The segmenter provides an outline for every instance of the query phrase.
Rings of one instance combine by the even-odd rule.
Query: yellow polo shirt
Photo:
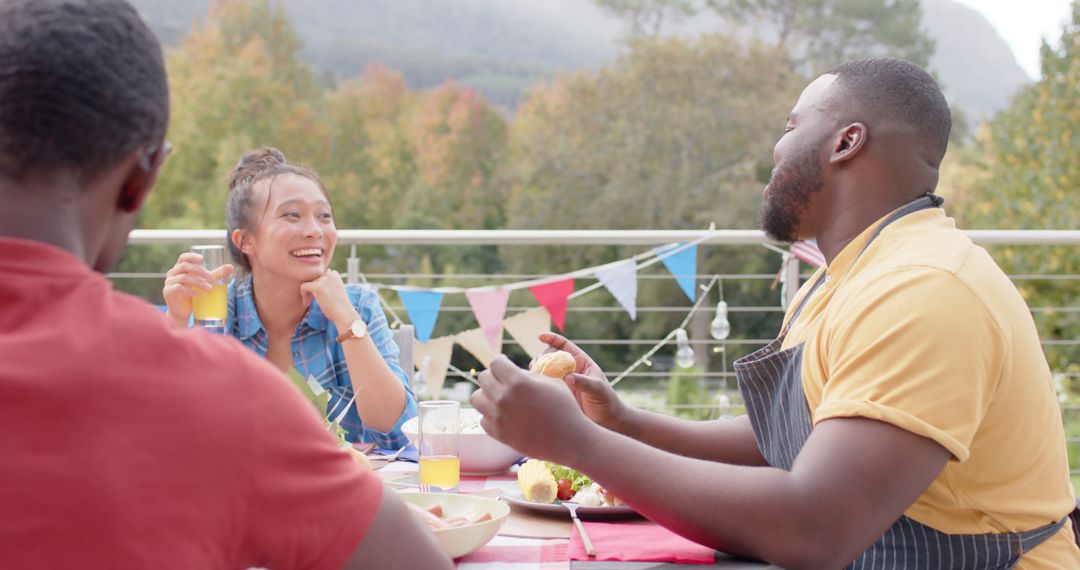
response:
[[[910,214],[888,226],[860,257],[859,253],[883,218],[861,234],[802,287],[792,307],[796,307],[823,270],[828,280],[813,294],[785,340],[785,348],[804,342],[802,381],[813,423],[839,417],[864,417],[883,421],[938,442],[954,456],[905,514],[920,523],[949,534],[1022,532],[1065,517],[1074,507],[1061,414],[1034,321],[1021,295],[984,249],[973,244],[938,207]],[[1080,554],[1068,523],[1063,530],[1024,556],[1019,568],[1080,568]]]

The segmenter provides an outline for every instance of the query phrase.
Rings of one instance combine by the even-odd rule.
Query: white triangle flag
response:
[[[637,272],[636,262],[631,258],[596,270],[596,277],[611,293],[625,310],[630,314],[632,320],[636,320]]]
[[[483,367],[487,368],[494,359],[500,352],[492,347],[483,329],[477,328],[465,331],[454,336],[454,340],[479,360]]]
[[[551,318],[547,310],[542,307],[538,307],[510,317],[503,322],[504,328],[521,346],[530,357],[537,358],[548,346],[537,338],[539,333],[551,331]]]
[[[416,343],[413,348],[413,358],[417,370],[423,377],[432,398],[438,399],[445,381],[451,359],[454,341],[453,337],[440,337],[424,343]]]

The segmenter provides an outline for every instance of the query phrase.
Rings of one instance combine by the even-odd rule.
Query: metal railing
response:
[[[781,267],[781,256],[761,246],[778,247],[757,230],[679,231],[600,231],[522,230],[478,231],[460,230],[338,230],[338,246],[351,250],[346,269],[350,283],[359,280],[361,261],[357,256],[357,247],[382,246],[397,248],[409,246],[556,246],[560,248],[599,246],[652,246],[697,240],[709,234],[700,247],[759,247],[763,255],[776,257],[775,267]],[[633,370],[627,377],[636,381],[624,389],[636,404],[670,412],[694,411],[713,416],[741,409],[728,358],[769,342],[769,338],[741,338],[735,332],[731,337],[720,342],[700,333],[690,341],[694,348],[704,347],[707,355],[719,356],[721,361],[695,373],[705,391],[725,394],[732,403],[729,411],[717,399],[697,404],[664,402],[664,383],[675,372],[661,367]],[[523,272],[496,274],[474,273],[443,273],[421,274],[399,269],[391,271],[366,271],[363,276],[374,283],[397,284],[406,283],[475,286],[533,279],[547,275]],[[1080,230],[980,230],[965,232],[975,243],[988,246],[1080,246]],[[225,242],[225,230],[134,230],[128,242],[134,246],[162,245],[185,246]],[[574,338],[577,343],[595,351],[606,347],[625,347],[627,352],[639,355],[660,342],[661,338]],[[728,296],[730,313],[747,317],[766,316],[779,322],[783,310],[779,294],[774,295],[775,303],[741,304]],[[624,312],[617,306],[585,302],[584,298],[570,303],[568,320]],[[638,305],[638,323],[687,314],[688,305]],[[1080,274],[1010,274],[1014,282],[1051,281],[1080,290]],[[731,273],[718,275],[728,284],[746,283],[759,288],[776,281],[777,273]],[[1078,428],[1068,441],[1080,459],[1080,405],[1063,404],[1062,408],[1067,424]],[[111,274],[115,280],[162,280],[167,266],[145,270]],[[1080,330],[1070,330],[1056,338],[1042,338],[1044,347],[1080,347]],[[798,264],[785,264],[788,300],[797,292],[800,276]],[[1080,306],[1030,306],[1033,314],[1080,313]],[[445,301],[441,311],[451,314],[472,313],[464,298],[459,302]],[[641,281],[673,280],[662,270],[637,276]],[[1080,384],[1080,371],[1056,370],[1058,377]],[[535,307],[524,302],[513,303],[513,297],[506,316]],[[388,312],[404,315],[403,306],[389,302]],[[609,378],[623,372],[622,367],[610,366]],[[380,266],[370,259],[363,260],[365,269]],[[699,282],[716,276],[712,273],[701,273]]]

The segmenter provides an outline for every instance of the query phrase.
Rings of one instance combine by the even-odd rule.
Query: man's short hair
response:
[[[947,148],[951,127],[951,115],[947,101],[933,77],[917,65],[901,59],[889,58],[855,60],[842,64],[826,73],[838,76],[835,85],[841,88],[840,103],[886,120],[892,120],[914,127],[920,135],[920,141],[929,156],[939,163]]]
[[[168,89],[161,46],[134,8],[124,0],[0,0],[0,174],[19,180],[29,174],[63,170],[77,172],[84,180],[94,178],[142,145],[158,144],[164,136],[168,121]]]

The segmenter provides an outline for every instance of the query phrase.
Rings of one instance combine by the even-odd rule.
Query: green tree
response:
[[[397,217],[402,191],[411,185],[417,175],[414,152],[405,127],[410,109],[415,104],[416,94],[408,90],[400,74],[378,64],[369,66],[361,78],[347,81],[324,95],[319,119],[328,134],[322,141],[323,147],[312,158],[328,188],[332,189],[338,226],[357,229],[399,227]]]
[[[1073,0],[1071,21],[1061,33],[1060,48],[1043,43],[1042,54],[1043,79],[1020,92],[1009,107],[976,133],[973,146],[952,151],[943,169],[942,191],[957,203],[955,210],[962,225],[974,228],[999,229],[1076,229],[1080,206],[1077,189],[1080,185],[1080,108],[1076,104],[1080,86],[1080,1]],[[1075,340],[1080,332],[1080,314],[1051,309],[1080,306],[1080,289],[1069,279],[1018,279],[1017,286],[1033,310],[1044,340]],[[1080,273],[1080,259],[1072,247],[1012,246],[990,249],[1007,273],[1019,275],[1075,275]],[[1080,347],[1052,344],[1045,349],[1053,369],[1060,371],[1080,367]]]
[[[925,67],[933,50],[933,43],[920,28],[922,10],[918,0],[707,0],[708,5],[719,15],[752,26],[757,30],[770,32],[777,46],[788,49],[795,57],[801,68],[811,73],[819,73],[845,61],[858,58],[891,56],[904,58]]]
[[[244,151],[262,144],[275,144],[294,157],[309,157],[326,133],[315,119],[312,103],[320,90],[308,68],[296,57],[300,45],[285,13],[267,0],[234,0],[220,3],[201,26],[196,24],[182,43],[165,54],[170,86],[171,112],[168,137],[176,148],[164,165],[158,184],[140,219],[140,227],[160,229],[223,228],[227,193],[225,178]],[[163,272],[174,263],[183,246],[129,248],[118,272]],[[117,279],[117,287],[160,303],[161,281],[149,279]]]
[[[725,36],[710,36],[697,40],[668,39],[633,43],[625,56],[601,72],[580,72],[533,91],[519,110],[510,136],[508,227],[516,228],[633,229],[703,229],[712,221],[722,228],[756,228],[762,187],[772,167],[772,148],[780,133],[783,120],[805,81],[792,72],[785,52],[754,42],[745,43]],[[536,248],[525,256],[515,249],[505,248],[502,256],[516,273],[559,272],[628,257],[642,248],[591,247],[587,248]],[[622,312],[614,311],[587,319],[570,319],[567,331],[576,338],[661,338],[675,326],[682,315],[646,319],[639,325]],[[778,260],[744,248],[708,248],[698,261],[702,272],[775,271]],[[688,302],[671,279],[642,279],[638,294],[642,305],[682,306]],[[604,346],[604,362],[628,364],[636,357]],[[751,328],[776,332],[774,318],[739,324],[741,333]],[[600,291],[580,302],[591,305],[615,304]],[[747,297],[762,301],[770,295],[765,284],[747,291]],[[657,274],[666,272],[659,264],[647,272]]]
[[[629,26],[629,34],[631,38],[654,37],[659,37],[664,23],[677,22],[698,12],[699,8],[698,3],[694,0],[594,0],[594,3],[606,11],[626,21]]]
[[[316,128],[311,102],[317,93],[309,70],[297,58],[298,42],[283,11],[264,0],[257,2],[225,2],[211,14],[206,23],[195,28],[179,47],[167,53],[172,106],[169,135],[176,148],[165,167],[153,199],[149,201],[141,223],[148,228],[223,228],[226,197],[225,177],[245,150],[264,143],[280,146],[287,154],[308,156],[323,133]]]

